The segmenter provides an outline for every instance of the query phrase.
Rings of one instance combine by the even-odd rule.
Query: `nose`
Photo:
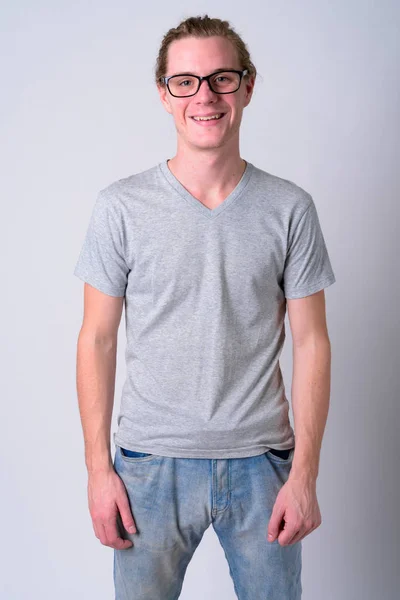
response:
[[[213,98],[217,95],[216,93],[212,91],[208,81],[207,80],[203,80],[200,82],[200,86],[198,92],[196,93],[196,97],[197,97],[204,100],[204,99],[209,100],[207,99]]]

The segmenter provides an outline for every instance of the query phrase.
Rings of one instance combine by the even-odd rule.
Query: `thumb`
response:
[[[284,515],[284,507],[279,506],[276,501],[272,511],[270,520],[268,526],[268,530],[267,541],[272,542],[276,539],[280,532],[280,525]]]
[[[137,531],[136,527],[131,511],[127,495],[125,492],[119,498],[117,503],[119,512],[120,514],[122,523],[125,529],[131,533],[136,533]]]

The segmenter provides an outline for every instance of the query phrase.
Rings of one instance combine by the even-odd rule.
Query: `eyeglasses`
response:
[[[207,81],[211,91],[220,94],[227,94],[236,92],[240,87],[243,76],[249,73],[247,69],[241,70],[243,71],[230,69],[217,71],[207,76],[202,77],[191,74],[179,74],[166,77],[160,77],[160,81],[166,84],[171,95],[175,97],[187,97],[195,95],[198,91],[203,80]]]

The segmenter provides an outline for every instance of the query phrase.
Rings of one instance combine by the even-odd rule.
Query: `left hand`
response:
[[[281,546],[292,545],[304,538],[321,524],[321,515],[316,494],[316,481],[302,477],[296,478],[288,476],[289,478],[279,491],[272,512],[268,527],[268,532],[267,541],[272,542],[277,539]]]

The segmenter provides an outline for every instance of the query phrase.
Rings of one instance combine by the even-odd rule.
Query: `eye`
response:
[[[180,85],[178,86],[187,87],[189,86],[182,86],[183,83],[187,83],[191,84],[193,82],[190,80],[184,80],[178,84]]]
[[[222,79],[226,79],[228,78],[224,76],[220,76],[218,77],[216,78],[221,80]]]

